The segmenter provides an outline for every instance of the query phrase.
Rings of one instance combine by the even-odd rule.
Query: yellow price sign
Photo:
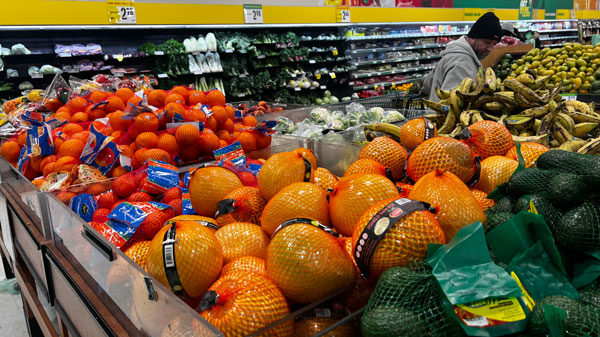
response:
[[[466,8],[465,7],[463,16],[465,21],[475,21],[480,17],[483,15],[483,9],[479,8]]]
[[[571,10],[567,9],[557,9],[556,12],[556,19],[571,19]]]
[[[350,10],[350,6],[336,6],[336,22],[341,23],[347,23],[351,22]]]
[[[134,1],[106,0],[107,7],[108,19],[110,24],[137,24],[136,11]]]

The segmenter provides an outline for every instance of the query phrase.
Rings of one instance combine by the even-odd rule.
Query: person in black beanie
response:
[[[487,12],[478,19],[473,25],[467,35],[449,43],[441,54],[442,58],[438,63],[434,69],[426,78],[423,85],[422,94],[429,97],[430,100],[440,101],[435,92],[435,87],[445,90],[449,90],[453,89],[461,83],[464,78],[469,77],[474,78],[481,64],[480,60],[487,56],[494,47],[500,40],[503,34],[499,19],[493,12]]]

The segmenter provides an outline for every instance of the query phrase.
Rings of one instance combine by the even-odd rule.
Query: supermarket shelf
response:
[[[412,50],[420,49],[439,48],[444,47],[447,45],[445,44],[424,44],[426,45],[411,46],[397,47],[379,48],[363,49],[359,49],[348,51],[349,53],[354,54],[377,52],[395,51]]]
[[[400,80],[402,81],[385,82],[374,84],[367,85],[363,86],[357,86],[353,87],[353,91],[364,90],[372,89],[376,86],[389,86],[394,85],[392,84],[399,85],[414,82],[419,80],[422,78],[410,78],[412,79]]]
[[[402,58],[387,60],[376,60],[372,61],[354,62],[353,64],[357,66],[369,65],[382,64],[397,63],[413,61],[420,60],[437,59],[441,58],[441,55],[428,55],[430,56],[412,57],[406,58]]]
[[[542,48],[547,47],[560,47],[564,45],[563,43],[558,43],[556,44],[548,44],[539,46]]]
[[[353,74],[352,77],[356,79],[363,78],[386,75],[391,75],[410,72],[413,72],[429,70],[433,69],[436,66],[432,65],[430,66],[425,66],[421,67],[409,68],[395,70],[378,72],[374,72],[363,74]]]
[[[543,34],[553,33],[564,32],[576,32],[579,30],[575,28],[576,29],[561,29],[543,30],[533,30],[536,32]]]
[[[454,36],[463,35],[467,32],[453,32],[451,33],[447,33],[425,34],[420,33],[418,34],[401,34],[383,35],[361,36],[354,36],[345,38],[349,41],[364,40],[392,39],[412,38],[423,37],[431,37]]]
[[[579,39],[579,36],[559,36],[557,37],[552,37],[544,38],[540,38],[540,41],[559,40],[564,39]]]

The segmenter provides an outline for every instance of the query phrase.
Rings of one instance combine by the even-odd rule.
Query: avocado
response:
[[[427,323],[421,320],[417,314],[411,311],[398,307],[390,305],[381,305],[371,309],[362,316],[361,321],[361,328],[363,336],[370,337],[408,336],[414,335],[417,336],[429,336]]]
[[[600,187],[600,157],[582,154],[574,153],[562,150],[554,150],[543,153],[536,161],[537,167],[542,169],[559,171],[567,173],[573,173],[581,176],[585,183],[589,184],[592,187]]]
[[[562,220],[563,216],[561,212],[557,209],[554,206],[548,199],[543,196],[539,195],[531,195],[530,199],[530,203],[532,203],[538,213],[544,217],[544,219],[552,233],[556,233],[562,225]]]
[[[593,92],[596,91],[600,91],[600,80],[596,80],[592,83],[591,87],[591,91]]]
[[[548,181],[559,172],[545,170],[538,168],[526,168],[513,174],[509,180],[507,188],[507,192],[513,197],[518,198],[524,195],[542,193],[546,192],[548,187]],[[553,152],[552,150],[547,152]]]
[[[571,251],[583,252],[587,250],[591,250],[600,249],[600,206],[589,202],[584,202],[583,204],[570,210],[565,213],[560,226],[553,230],[553,234],[558,244],[565,249]]]
[[[551,315],[545,311],[554,311],[562,313],[566,316],[562,320],[563,335],[568,337],[583,336],[596,336],[600,335],[600,311],[592,306],[585,305],[578,301],[569,298],[565,296],[550,296],[537,303],[532,313],[529,323],[529,332],[542,336],[550,335],[549,324],[556,326],[558,322],[548,322],[546,320],[559,319],[560,315]]]
[[[589,187],[580,176],[572,173],[559,173],[552,178],[548,183],[548,198],[556,205],[562,208],[569,208],[581,204],[589,192]]]
[[[508,212],[497,212],[487,217],[487,223],[486,232],[488,232],[505,222],[512,218],[515,214]]]

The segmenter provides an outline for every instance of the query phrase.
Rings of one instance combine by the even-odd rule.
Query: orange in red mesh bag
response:
[[[521,152],[523,157],[525,161],[525,167],[528,168],[532,166],[540,155],[550,150],[549,148],[541,144],[530,142],[521,143]],[[517,149],[515,145],[506,152],[505,156],[511,159],[518,160],[517,153]]]
[[[285,152],[273,155],[268,159],[258,173],[258,187],[264,198],[268,201],[285,187],[293,183],[300,182],[314,182],[314,168],[308,159],[304,158],[299,152]]]
[[[485,159],[481,162],[481,167],[480,180],[474,187],[488,194],[492,192],[495,188],[504,183],[508,182],[513,173],[516,169],[518,165],[518,161],[502,156],[492,156]]]
[[[429,173],[417,181],[409,195],[410,199],[423,201],[439,208],[436,217],[446,236],[446,241],[450,241],[461,228],[477,221],[486,222],[486,218],[479,204],[467,186],[452,173],[441,170],[437,170]]]
[[[513,145],[513,140],[509,130],[503,125],[494,121],[484,120],[475,123],[468,127],[468,132],[464,132],[461,136],[465,138],[463,141],[471,147],[473,151],[483,159],[496,155],[504,155]]]
[[[387,137],[377,137],[362,149],[359,155],[359,159],[369,158],[374,160],[386,167],[392,172],[392,176],[394,180],[399,180],[403,178],[404,174],[404,166],[408,155],[406,150],[398,143]]]
[[[492,199],[487,199],[488,194],[482,191],[475,188],[470,189],[473,195],[480,205],[482,209],[484,212],[489,208],[495,205],[495,201]]]
[[[353,284],[356,279],[355,268],[350,256],[345,252],[343,239],[337,237],[332,230],[314,220],[303,218],[295,218],[281,224],[278,231],[273,234],[267,252],[266,264],[268,276],[289,300],[299,303],[308,303],[316,301],[337,290]]]
[[[204,295],[210,286],[217,278],[222,268],[223,258],[221,247],[213,231],[193,221],[171,221],[157,233],[151,242],[147,259],[147,272],[164,285],[170,288],[177,295],[183,298],[199,298]]]
[[[430,211],[430,207],[427,203],[396,197],[378,202],[369,208],[360,218],[352,236],[353,256],[363,276],[376,279],[387,269],[398,266],[404,266],[415,260],[425,259],[429,243],[440,244],[445,244],[445,236],[435,217]]]
[[[420,144],[411,154],[408,160],[407,167],[407,174],[415,182],[425,175],[438,169],[453,173],[465,183],[472,179],[477,170],[475,155],[467,145],[455,139],[448,137],[435,137]]]
[[[230,223],[237,222],[248,222],[256,224],[261,224],[259,219],[266,204],[266,200],[262,196],[257,188],[248,186],[245,186],[237,188],[227,195],[218,203],[217,208],[216,220],[219,226],[223,226]]]
[[[426,140],[438,136],[438,132],[436,126],[432,122],[427,119],[423,118],[416,118],[409,121],[402,126],[400,132],[400,142],[402,146],[406,149],[411,150]]]
[[[351,164],[345,172],[344,177],[356,174],[365,173],[369,173],[378,174],[386,177],[392,180],[393,178],[391,171],[383,165],[373,159],[365,158],[364,159],[360,159]]]
[[[342,178],[334,187],[329,196],[329,211],[332,224],[335,229],[341,234],[345,236],[351,236],[358,221],[364,212],[371,206],[380,201],[395,197],[399,197],[399,193],[396,187],[392,181],[382,175],[363,173]]]
[[[326,168],[318,167],[314,172],[314,183],[321,188],[326,191],[330,188],[332,188],[339,179],[332,173]]]
[[[211,286],[209,292],[204,296],[200,309],[200,314],[210,323],[226,336],[247,336],[268,325],[289,315],[290,309],[280,290],[265,275],[253,274],[242,272],[233,272],[226,274],[220,278]],[[263,335],[278,337],[287,337],[292,336],[294,330],[293,320],[289,320],[274,327]]]
[[[396,182],[395,184],[398,189],[400,193],[400,197],[404,198],[408,198],[408,196],[413,187],[413,185],[406,183],[400,182]]]

